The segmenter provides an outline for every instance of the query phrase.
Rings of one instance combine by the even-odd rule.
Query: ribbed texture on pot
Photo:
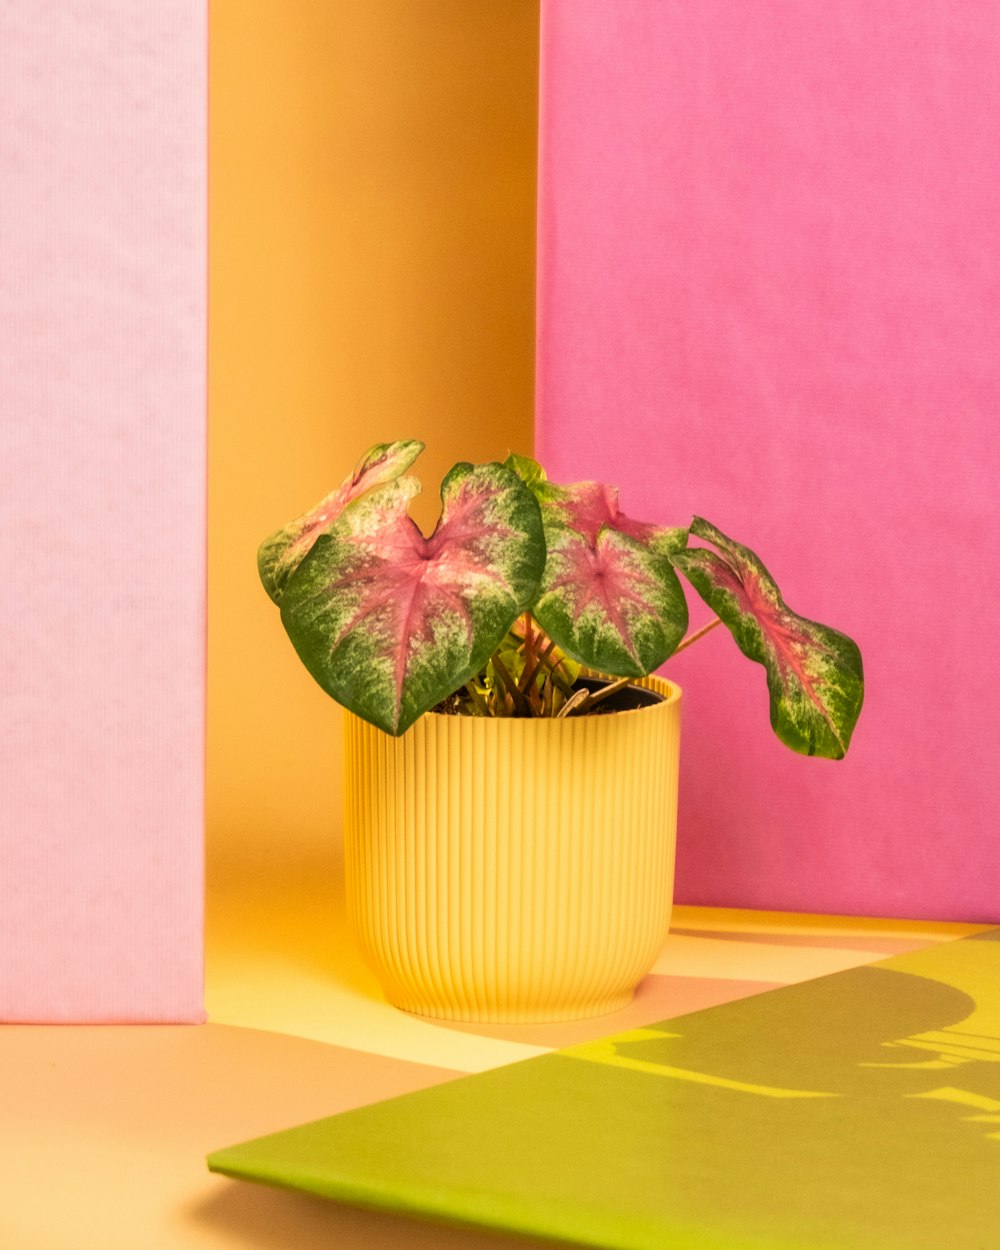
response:
[[[578,1018],[611,1012],[627,1004],[659,953],[669,926],[673,885],[681,690],[660,678],[647,678],[641,683],[668,697],[663,703],[633,711],[561,720],[481,719],[428,713],[398,740],[348,713],[346,731],[346,871],[349,908],[363,952],[391,1003],[406,1010],[434,1017],[471,1021],[516,1022]]]

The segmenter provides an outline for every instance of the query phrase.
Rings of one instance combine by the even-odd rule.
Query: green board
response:
[[[475,1075],[219,1151],[209,1157],[209,1168],[227,1175],[306,1190],[344,1203],[615,1250],[993,1250],[1000,1245],[1000,929]]]

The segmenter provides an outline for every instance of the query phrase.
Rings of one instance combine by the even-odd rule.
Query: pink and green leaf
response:
[[[666,556],[686,546],[688,530],[683,527],[666,527],[633,519],[620,510],[618,488],[597,482],[584,482],[563,486],[549,481],[543,467],[536,460],[511,453],[505,463],[515,471],[535,495],[543,511],[543,518],[548,517],[551,523],[564,525],[578,530],[593,544],[601,528],[607,526],[636,540],[657,554]]]
[[[534,493],[541,507],[548,556],[533,614],[550,637],[570,656],[600,671],[621,676],[642,676],[654,670],[676,649],[688,625],[687,601],[668,557],[685,546],[687,530],[662,527],[632,519],[620,510],[617,489],[593,481],[564,486],[549,482],[540,466],[523,456],[507,460]]]
[[[732,540],[702,518],[694,518],[689,533],[712,545],[675,552],[670,558],[729,629],[741,651],[766,669],[772,727],[781,741],[799,753],[837,759],[844,757],[863,704],[864,686],[862,659],[857,645],[843,633],[795,614],[787,607],[774,580],[755,553]]]
[[[420,484],[408,476],[377,488],[345,509],[318,537],[284,587],[282,621],[300,657],[319,684],[340,703],[392,735],[402,734],[417,718],[471,679],[483,666],[521,612],[532,606],[546,558],[538,503],[512,471],[497,463],[476,466],[457,464],[441,483],[442,515],[432,536],[425,537],[406,511]]]
[[[261,580],[268,594],[275,603],[280,603],[288,579],[308,553],[318,537],[334,523],[347,506],[370,489],[396,479],[408,469],[423,449],[425,444],[416,440],[404,440],[372,447],[359,462],[351,475],[334,491],[308,512],[272,534],[262,542],[258,550],[258,568]]]

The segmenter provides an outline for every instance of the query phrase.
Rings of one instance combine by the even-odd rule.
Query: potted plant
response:
[[[420,483],[406,473],[424,444],[404,441],[372,447],[338,491],[260,544],[259,574],[302,661],[324,690],[347,709],[345,855],[349,909],[365,955],[392,1003],[420,1014],[466,1020],[518,1021],[592,1016],[624,1007],[655,960],[668,929],[672,899],[681,691],[652,671],[719,622],[728,627],[741,651],[766,669],[772,729],[794,751],[832,758],[844,756],[863,701],[860,650],[846,635],[792,613],[758,556],[699,517],[683,529],[636,521],[621,511],[616,490],[601,483],[554,484],[535,461],[512,454],[505,463],[457,464],[442,481],[442,513],[433,534],[425,537],[407,512]],[[687,604],[678,571],[717,615],[709,625],[689,636]]]

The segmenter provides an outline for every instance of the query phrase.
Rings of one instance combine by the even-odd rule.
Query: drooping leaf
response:
[[[518,616],[534,601],[546,553],[537,501],[509,469],[494,463],[477,466],[457,464],[441,483],[442,515],[432,536],[425,538],[406,510],[420,484],[409,476],[377,488],[354,503],[318,539],[286,584],[281,618],[296,650],[315,679],[337,701],[390,734],[400,735],[421,715],[477,674]]]
[[[419,440],[406,440],[375,445],[361,459],[350,476],[334,491],[308,512],[278,530],[263,541],[258,550],[258,568],[261,580],[268,594],[275,603],[280,603],[286,583],[321,533],[334,523],[346,506],[370,489],[393,480],[405,472],[425,447]]]
[[[853,640],[836,630],[801,617],[787,607],[774,580],[755,553],[732,540],[702,518],[694,518],[690,532],[714,547],[689,547],[670,558],[729,629],[743,654],[766,667],[771,724],[779,739],[798,753],[836,759],[844,757],[863,704],[864,684],[861,654]]]
[[[686,543],[687,530],[666,528],[635,520],[620,511],[617,489],[592,481],[563,486],[548,482],[540,466],[524,457],[511,458],[507,462],[521,475],[540,503],[548,555],[534,615],[551,638],[570,656],[604,673],[626,676],[645,676],[672,654],[687,629],[688,612],[683,592],[668,556]]]

